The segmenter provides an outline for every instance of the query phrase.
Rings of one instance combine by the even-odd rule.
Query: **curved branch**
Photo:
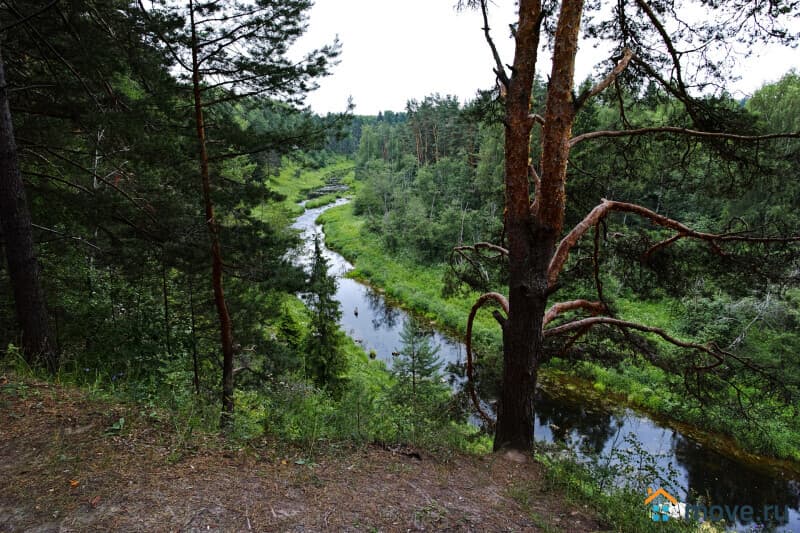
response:
[[[467,252],[474,252],[480,259],[485,258],[492,260],[502,256],[508,257],[508,250],[500,246],[487,242],[482,242],[469,246],[464,246],[454,247],[451,251],[449,263],[452,271],[458,276],[458,273],[455,268],[455,253],[459,256],[471,265],[471,266],[480,276],[487,285],[490,280],[486,271],[479,262],[471,257]],[[498,256],[489,257],[483,256],[478,252],[482,249],[486,249],[492,251],[497,252]]]
[[[473,371],[472,340],[472,330],[475,317],[479,309],[489,301],[496,301],[501,307],[507,316],[509,312],[509,305],[507,299],[501,294],[492,292],[481,295],[471,309],[468,319],[466,331],[465,347],[466,351],[466,370],[468,391],[475,407],[480,417],[492,427],[495,423],[491,416],[486,413],[481,406],[474,388]]]
[[[539,175],[532,164],[529,163],[528,167],[528,171],[529,177],[533,180],[536,190],[540,189],[541,183],[541,179]]]
[[[538,114],[532,114],[528,117],[535,123],[537,123],[543,126],[545,125],[545,121],[544,117]]]
[[[508,256],[509,253],[507,249],[497,245],[487,242],[480,242],[470,246],[461,246],[453,248],[453,251],[461,252],[462,251],[476,251],[480,249],[486,249],[497,252],[502,255]]]
[[[602,199],[602,203],[597,206],[562,239],[551,260],[548,270],[548,282],[550,287],[554,286],[571,250],[584,234],[612,211],[632,213],[647,219],[657,225],[677,231],[678,235],[655,245],[654,249],[659,249],[671,244],[682,238],[690,237],[708,242],[717,253],[723,253],[717,244],[721,242],[738,242],[763,244],[800,242],[800,236],[786,237],[757,237],[734,233],[713,234],[694,230],[682,223],[664,216],[644,207],[634,204]],[[656,250],[651,249],[646,254],[651,253]]]
[[[606,216],[609,210],[608,202],[604,199],[603,202],[597,206],[579,223],[562,239],[552,258],[548,268],[548,286],[551,287],[555,286],[558,277],[568,257],[571,250],[574,246],[589,229],[597,224],[602,218]]]
[[[543,327],[547,325],[559,315],[569,311],[581,309],[585,310],[594,315],[604,314],[608,311],[607,307],[603,302],[597,301],[591,301],[583,299],[569,301],[556,303],[546,311],[543,321]]]
[[[728,352],[720,349],[712,343],[705,345],[690,342],[682,341],[670,335],[662,329],[641,324],[609,317],[591,317],[570,322],[566,324],[548,329],[543,332],[545,337],[558,335],[576,330],[584,330],[600,324],[613,326],[623,329],[632,329],[657,335],[666,341],[676,346],[705,353],[716,359],[714,363],[701,367],[693,367],[697,371],[704,371],[713,369],[721,365],[727,357],[742,361]]]
[[[667,239],[661,241],[654,245],[645,252],[642,257],[644,260],[648,260],[651,255],[657,251],[670,245],[687,236],[686,234],[682,233],[677,233],[677,234]]]
[[[767,140],[793,138],[800,138],[800,132],[796,132],[762,135],[744,135],[728,133],[701,131],[678,127],[663,126],[661,127],[649,127],[626,130],[609,130],[594,131],[585,133],[572,138],[569,142],[570,147],[574,147],[577,144],[583,141],[599,138],[628,137],[646,135],[646,134],[669,133],[681,134],[694,137],[720,139],[751,142]]]

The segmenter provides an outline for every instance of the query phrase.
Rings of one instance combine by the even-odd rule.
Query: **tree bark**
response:
[[[13,289],[17,317],[22,337],[21,344],[26,360],[29,364],[43,364],[52,374],[58,369],[58,354],[52,338],[44,293],[41,282],[41,268],[36,257],[33,244],[32,223],[20,170],[7,91],[3,60],[0,52],[0,223],[4,237],[10,279]]]
[[[203,111],[202,93],[200,85],[198,50],[193,1],[189,0],[192,46],[192,75],[196,130],[198,139],[200,167],[205,213],[211,244],[212,270],[212,281],[215,303],[217,309],[220,325],[221,344],[223,356],[221,429],[226,430],[230,428],[234,407],[233,393],[234,387],[232,327],[230,315],[226,304],[223,286],[223,265],[218,225],[215,218],[211,192],[209,166]]]
[[[559,14],[542,136],[541,174],[532,205],[529,184],[531,131],[535,121],[530,108],[542,17],[542,7],[539,0],[524,0],[520,3],[514,63],[506,94],[505,197],[506,212],[505,223],[509,255],[509,315],[503,326],[504,367],[494,446],[495,450],[510,448],[529,452],[533,444],[533,395],[539,366],[544,357],[543,326],[549,293],[548,268],[563,226],[565,203],[565,182],[570,140],[575,111],[572,95],[575,58],[583,0],[563,0]]]
[[[506,175],[505,198],[505,222],[509,256],[509,315],[503,326],[503,371],[501,395],[498,406],[494,445],[495,450],[510,448],[529,451],[533,443],[533,416],[532,395],[536,380],[536,359],[543,345],[542,323],[546,301],[546,287],[537,282],[535,273],[542,268],[540,255],[534,253],[534,246],[539,239],[533,234],[538,233],[531,218],[528,173],[530,154],[530,138],[533,121],[529,118],[531,98],[539,40],[539,28],[541,21],[541,2],[537,0],[522,0],[519,5],[519,23],[517,31],[514,63],[506,94],[505,134],[505,169]]]

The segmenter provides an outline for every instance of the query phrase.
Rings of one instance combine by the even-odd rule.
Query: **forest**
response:
[[[645,488],[657,482],[683,491],[680,500],[720,504],[727,491],[790,510],[732,525],[800,526],[800,449],[800,73],[787,71],[744,98],[730,94],[725,51],[733,43],[796,42],[788,21],[799,14],[793,3],[703,2],[711,18],[695,24],[682,19],[678,2],[623,1],[613,11],[579,0],[517,2],[513,58],[501,58],[495,43],[504,33],[489,27],[490,1],[464,0],[453,9],[478,13],[495,69],[470,101],[444,94],[410,95],[405,108],[370,114],[315,114],[305,100],[347,58],[338,39],[298,56],[292,48],[307,29],[311,0],[147,2],[0,1],[0,414],[17,424],[14,406],[30,387],[55,386],[130,407],[140,415],[112,416],[102,435],[117,440],[157,423],[170,427],[167,463],[190,461],[214,434],[225,450],[252,450],[264,456],[294,449],[293,464],[314,469],[317,459],[378,446],[408,459],[429,453],[448,465],[497,452],[538,465],[549,489],[567,495],[569,504],[591,506],[602,531],[694,531],[691,520],[660,523],[641,506]],[[613,460],[601,455],[624,411],[674,432],[673,447],[689,473],[677,480],[634,438]],[[766,478],[752,493],[690,479],[729,463],[698,462],[689,441]],[[574,76],[579,34],[612,43],[613,56],[583,81]],[[531,485],[511,485],[504,494],[540,530],[562,530],[532,510]]]

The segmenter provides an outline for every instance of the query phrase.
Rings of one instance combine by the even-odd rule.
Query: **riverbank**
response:
[[[694,435],[707,434],[711,442],[715,442],[728,453],[736,453],[751,463],[765,462],[767,457],[792,460],[795,470],[800,459],[800,435],[787,420],[775,419],[762,420],[755,428],[749,420],[729,417],[722,408],[713,406],[686,405],[686,398],[680,391],[682,377],[670,375],[657,368],[635,360],[617,369],[607,369],[588,362],[570,363],[556,359],[545,368],[543,375],[557,376],[559,371],[584,380],[601,393],[613,393],[627,405],[668,420],[674,420],[694,428]],[[478,293],[444,298],[441,293],[446,265],[422,266],[409,259],[391,254],[380,241],[379,237],[365,230],[363,220],[355,216],[349,204],[327,210],[320,218],[325,227],[327,244],[354,263],[355,268],[350,275],[381,288],[390,297],[417,314],[422,314],[446,331],[454,332],[463,337],[466,318]],[[668,317],[654,304],[622,301],[619,306],[623,314],[632,314],[661,326]],[[500,333],[489,313],[481,313],[476,323],[475,336],[476,341],[492,347],[499,353]]]

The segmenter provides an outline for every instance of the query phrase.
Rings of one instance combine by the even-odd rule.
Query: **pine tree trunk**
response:
[[[234,407],[233,392],[234,388],[232,326],[230,315],[226,304],[223,286],[223,265],[219,234],[219,227],[214,216],[214,209],[211,194],[209,167],[200,83],[200,78],[196,30],[194,18],[194,8],[192,0],[188,0],[191,22],[192,48],[192,73],[196,129],[198,140],[201,176],[206,220],[211,242],[212,272],[212,282],[215,302],[220,324],[221,344],[223,357],[221,429],[226,430],[230,428]]]
[[[41,269],[34,252],[31,217],[21,175],[10,110],[3,62],[0,54],[0,223],[5,241],[6,254],[15,301],[16,312],[22,337],[21,343],[26,360],[31,364],[43,363],[50,372],[54,373],[58,366],[58,356],[51,333],[45,298],[41,283]]]
[[[502,391],[499,405],[494,446],[495,450],[508,448],[529,451],[533,444],[533,397],[539,365],[544,358],[543,321],[550,289],[548,285],[548,268],[563,226],[565,203],[564,191],[570,138],[575,115],[572,97],[574,65],[583,0],[563,0],[559,15],[542,137],[541,176],[533,205],[530,199],[529,177],[530,169],[530,137],[534,121],[530,114],[531,93],[534,79],[541,22],[541,3],[537,0],[522,0],[517,31],[514,64],[506,95],[505,188],[505,224],[509,255],[509,315],[503,326],[504,361]]]
[[[517,33],[513,75],[509,80],[506,96],[505,169],[506,173],[505,196],[505,224],[509,254],[509,315],[503,326],[503,367],[502,390],[498,408],[494,445],[495,450],[507,448],[529,450],[533,442],[533,414],[532,397],[536,374],[536,361],[542,346],[541,323],[543,316],[543,291],[534,277],[532,260],[543,258],[534,255],[533,217],[531,217],[528,172],[530,153],[530,138],[533,121],[529,118],[531,95],[535,70],[538,35],[537,21],[541,7],[537,1],[521,1],[520,6],[520,21]]]

